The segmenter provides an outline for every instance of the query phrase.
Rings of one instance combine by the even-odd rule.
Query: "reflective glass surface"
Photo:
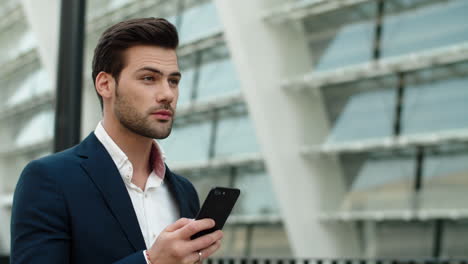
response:
[[[383,89],[381,90],[374,90],[356,93],[352,95],[345,105],[343,110],[337,119],[327,139],[327,143],[333,143],[357,140],[381,138],[391,136],[393,124],[395,99],[396,94],[395,89]]]
[[[17,46],[16,47],[14,52],[17,54],[20,54],[26,52],[31,49],[36,45],[37,45],[35,36],[33,34],[31,31],[27,31],[21,38]]]
[[[208,152],[211,130],[211,124],[210,120],[198,123],[192,123],[182,126],[173,127],[171,134],[168,138],[159,141],[161,144],[166,154],[168,164],[183,162],[193,162],[206,161],[208,158]]]
[[[376,256],[383,258],[385,257],[390,258],[394,258],[396,254],[400,257],[431,256],[434,238],[433,240],[434,235],[432,222],[408,222],[410,221],[400,222],[387,222],[379,223],[376,230],[376,243],[371,246],[376,247]]]
[[[37,45],[35,37],[32,32],[28,29],[26,24],[20,20],[9,28],[5,28],[0,37],[0,64],[4,63],[10,60],[17,58],[19,55],[25,53]]]
[[[55,116],[53,110],[47,110],[38,113],[25,124],[15,139],[15,143],[18,147],[22,147],[43,141],[43,140],[52,139],[54,130],[54,124]]]
[[[458,221],[444,221],[444,233],[442,239],[443,243],[442,248],[442,256],[449,258],[449,257],[456,258],[464,259],[468,258],[468,220],[460,220]]]
[[[279,225],[268,225],[266,226],[255,226],[253,230],[252,239],[252,247],[250,251],[252,257],[279,257],[283,258],[292,256],[287,235],[283,226]]]
[[[86,2],[86,15],[88,20],[91,19],[95,18],[100,15],[101,15],[109,8],[109,4],[111,4],[113,0],[92,0]],[[116,2],[119,0],[115,0]]]
[[[365,162],[359,171],[343,204],[341,209],[348,210],[367,210],[376,211],[402,209],[409,209],[412,197],[412,191],[416,166],[414,158],[410,156],[378,157],[371,156]]]
[[[344,25],[336,29],[335,35],[331,38],[327,39],[326,46],[321,54],[313,54],[314,57],[317,58],[314,70],[319,71],[329,70],[366,62],[371,60],[371,46],[374,27],[373,22],[362,22],[354,24]],[[316,46],[325,45],[321,43],[311,43],[311,50],[314,51]]]
[[[384,16],[382,43],[382,51],[383,57],[390,57],[442,47],[468,41],[468,19],[465,18],[468,11],[468,2],[463,0],[456,1],[440,1],[440,3],[426,6],[401,13],[397,13],[392,15]]]
[[[243,172],[236,176],[234,185],[241,190],[241,194],[235,208],[234,213],[244,215],[279,214],[278,205],[273,191],[269,176],[266,171],[260,171],[258,172]]]
[[[132,0],[111,0],[109,4],[109,6],[111,9],[116,8],[122,7],[124,5],[130,2]]]
[[[183,69],[185,70],[181,70],[182,76],[181,80],[179,84],[179,91],[178,106],[182,106],[187,104],[190,103],[191,99],[192,91],[194,88],[194,76],[195,72],[194,69]]]
[[[220,157],[229,156],[237,154],[250,153],[256,153],[259,151],[257,142],[255,132],[250,119],[248,115],[244,115],[240,116],[236,116],[219,119],[216,142],[216,157]]]
[[[425,209],[452,209],[461,208],[468,209],[468,205],[466,202],[468,198],[468,149],[454,149],[453,144],[450,151],[444,150],[433,153],[428,153],[424,160],[423,167],[422,202],[421,207]]]
[[[30,74],[24,79],[15,92],[7,101],[7,105],[10,106],[15,105],[31,98],[32,97],[37,96],[51,89],[49,77],[46,72],[44,68],[40,68]]]
[[[325,12],[312,15],[304,20],[304,26],[309,42],[310,52],[314,66],[314,71],[325,71],[367,62],[372,59],[372,48],[375,28],[374,19],[376,7],[375,2],[368,1],[362,4],[356,5],[350,8],[338,8],[330,12]]]
[[[292,254],[287,236],[283,226],[279,224],[269,225],[264,225],[260,224],[258,225],[254,225],[251,230],[251,239],[248,243],[249,236],[248,235],[248,227],[244,226],[228,226],[223,229],[224,234],[223,241],[221,248],[213,257],[215,258],[220,257],[260,257],[258,258],[267,257],[276,257],[287,258],[292,256]]]
[[[468,117],[467,113],[468,105],[468,77],[462,77],[437,81],[423,84],[408,86],[405,92],[405,104],[403,108],[402,119],[402,134],[410,134],[451,130],[462,129],[468,128]]]
[[[3,15],[10,11],[13,8],[21,1],[17,0],[3,0],[2,3],[2,5],[0,7],[0,14]]]
[[[245,226],[234,226],[226,225],[223,229],[224,236],[222,242],[221,247],[213,256],[214,258],[218,257],[221,258],[229,256],[230,257],[241,257],[245,256],[246,249],[247,245],[247,231]]]
[[[212,99],[221,96],[235,93],[240,91],[240,84],[237,78],[235,70],[233,65],[229,57],[224,59],[210,62],[202,65],[199,70],[199,81],[197,97],[197,101],[203,101]]]
[[[186,43],[205,37],[222,30],[222,28],[214,3],[210,2],[207,2],[185,10],[182,14],[182,21],[181,25],[179,29],[180,37],[180,43],[182,44]]]

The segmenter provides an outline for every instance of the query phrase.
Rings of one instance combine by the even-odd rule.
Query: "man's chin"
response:
[[[163,139],[167,138],[170,134],[172,129],[172,127],[171,127],[167,129],[162,131],[160,129],[154,130],[152,131],[154,131],[153,136],[152,138],[157,139]]]

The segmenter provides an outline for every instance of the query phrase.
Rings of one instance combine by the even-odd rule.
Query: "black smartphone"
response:
[[[235,188],[217,187],[213,187],[210,191],[202,206],[195,219],[196,220],[207,218],[211,218],[215,221],[215,225],[213,228],[201,231],[193,235],[190,239],[195,239],[209,233],[222,229],[238,198],[240,194],[240,190]]]

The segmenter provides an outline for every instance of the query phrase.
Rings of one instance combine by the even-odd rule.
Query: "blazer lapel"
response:
[[[188,204],[187,202],[187,198],[183,190],[183,187],[166,165],[166,170],[165,179],[168,184],[169,190],[170,190],[178,205],[180,214],[180,217],[193,218],[194,218],[194,216],[190,209]]]
[[[79,155],[85,157],[81,165],[100,191],[113,214],[121,226],[129,241],[136,251],[145,249],[146,247],[136,215],[130,198],[127,190],[118,170],[110,156],[104,147],[95,136],[93,132],[80,144]]]

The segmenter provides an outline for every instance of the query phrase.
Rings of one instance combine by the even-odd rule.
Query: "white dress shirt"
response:
[[[133,168],[131,163],[126,155],[110,137],[100,122],[97,126],[94,132],[99,141],[103,144],[119,171],[131,199],[145,242],[147,248],[150,248],[162,230],[180,218],[178,207],[171,194],[166,184],[164,184],[165,167],[164,163],[165,157],[163,151],[155,139],[151,154],[150,161],[153,165],[153,169],[148,178],[145,186],[145,190],[141,189],[132,182]]]

